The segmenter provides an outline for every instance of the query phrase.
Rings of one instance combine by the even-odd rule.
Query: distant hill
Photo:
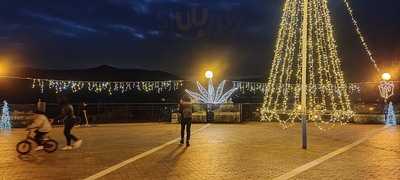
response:
[[[102,65],[94,68],[84,69],[72,69],[64,70],[46,69],[24,68],[17,69],[14,73],[10,74],[16,76],[38,78],[47,79],[70,80],[76,80],[99,81],[127,81],[166,80],[180,80],[181,78],[173,74],[161,71],[157,71],[138,69],[125,69],[117,68],[110,66],[106,65]]]
[[[253,82],[264,83],[266,82],[266,78],[261,76],[251,76],[253,77],[248,77],[236,78],[232,80],[234,81],[238,81]]]

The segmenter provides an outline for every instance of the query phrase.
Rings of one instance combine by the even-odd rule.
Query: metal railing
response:
[[[89,123],[118,123],[141,122],[170,122],[172,113],[178,112],[178,103],[89,103],[86,108]],[[240,122],[252,121],[256,121],[260,120],[260,115],[259,110],[263,105],[260,103],[238,103],[236,104],[224,104],[212,109],[212,111],[221,114],[234,112],[240,114]],[[12,113],[12,118],[16,120],[26,120],[28,116],[32,114],[37,104],[12,104],[10,106]],[[383,104],[376,103],[362,104],[353,104],[353,110],[358,114],[368,115],[369,114],[383,114]],[[59,114],[60,110],[57,104],[47,104],[46,113],[50,118],[54,118]],[[207,110],[207,106],[203,104],[194,104],[194,113],[203,113]],[[75,114],[83,119],[82,105],[78,104],[74,104]],[[396,111],[398,114],[399,110],[397,107]],[[57,125],[63,122],[56,122]]]

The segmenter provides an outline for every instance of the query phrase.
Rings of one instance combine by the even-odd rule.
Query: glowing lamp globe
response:
[[[213,72],[211,71],[206,71],[205,73],[205,77],[209,79],[213,78]]]
[[[390,80],[391,79],[391,75],[388,73],[383,73],[382,75],[382,79],[386,81]]]

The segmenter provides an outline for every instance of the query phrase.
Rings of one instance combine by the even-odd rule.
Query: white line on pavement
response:
[[[105,176],[106,175],[123,167],[135,161],[145,157],[166,147],[170,145],[179,141],[180,139],[180,137],[154,148],[149,150],[145,152],[135,156],[122,162],[112,166],[93,175],[84,179],[85,180],[95,180]],[[209,124],[207,124],[202,127],[194,131],[192,134],[195,134],[205,129],[211,125]]]
[[[297,175],[306,171],[311,168],[316,166],[329,159],[333,158],[333,157],[349,150],[356,146],[357,146],[365,141],[370,138],[382,131],[382,130],[386,128],[387,127],[383,127],[375,130],[369,133],[368,135],[361,139],[351,144],[345,146],[341,148],[323,156],[315,160],[305,164],[289,172],[278,177],[273,179],[274,180],[287,180]]]

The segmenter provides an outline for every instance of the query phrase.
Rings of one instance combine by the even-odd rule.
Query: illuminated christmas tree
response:
[[[397,125],[397,121],[395,115],[394,107],[392,102],[390,102],[388,107],[387,118],[385,119],[386,121],[386,125],[390,126],[394,126]]]
[[[1,117],[0,126],[0,130],[3,131],[7,131],[11,129],[11,119],[9,109],[8,103],[5,101],[3,101],[2,113]]]
[[[338,55],[337,48],[337,44],[334,38],[334,29],[332,24],[327,0],[286,0],[283,10],[283,14],[277,38],[272,66],[267,82],[266,90],[263,105],[261,109],[262,117],[262,121],[279,121],[284,128],[288,128],[297,120],[302,116],[316,123],[318,127],[322,128],[329,124],[333,125],[338,123],[343,124],[349,121],[353,114],[341,66],[341,61]]]

